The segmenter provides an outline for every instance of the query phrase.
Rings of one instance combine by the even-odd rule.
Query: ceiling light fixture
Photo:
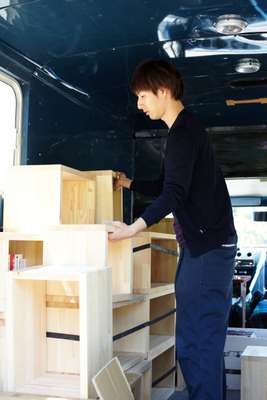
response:
[[[244,58],[239,60],[235,68],[236,72],[241,73],[253,73],[258,72],[261,66],[261,64],[259,60],[255,58]]]
[[[219,16],[215,25],[215,28],[218,33],[227,34],[233,35],[241,32],[246,28],[248,24],[241,16],[233,14],[228,14],[220,16]]]

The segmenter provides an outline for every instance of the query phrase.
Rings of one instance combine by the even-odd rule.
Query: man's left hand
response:
[[[138,218],[133,224],[129,225],[126,224],[118,221],[113,222],[108,225],[110,225],[114,228],[114,232],[108,234],[108,236],[109,240],[113,241],[120,240],[132,237],[138,233],[139,232],[145,229],[147,226],[145,222],[142,218]]]

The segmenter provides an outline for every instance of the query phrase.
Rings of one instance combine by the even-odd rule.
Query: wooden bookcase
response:
[[[152,232],[144,232],[131,239],[115,242],[108,242],[109,227],[102,222],[112,220],[122,220],[122,191],[114,192],[113,187],[114,171],[79,171],[59,165],[15,167],[11,172],[5,195],[4,233],[0,234],[0,312],[3,318],[6,341],[2,339],[5,367],[1,376],[4,389],[9,391],[67,397],[96,398],[91,383],[91,377],[111,359],[112,355],[117,355],[134,386],[138,400],[165,399],[174,389],[175,359],[175,306],[174,283],[177,265],[178,250],[175,235]],[[26,261],[26,268],[21,272],[8,271],[8,254],[22,254]],[[141,378],[137,385],[134,376],[137,372]],[[152,381],[156,385],[151,392]]]
[[[121,302],[116,302],[113,311],[114,334],[116,339],[114,343],[115,354],[129,353],[133,360],[138,351],[146,359],[151,361],[150,381],[157,385],[150,391],[149,398],[167,399],[175,389],[175,321],[176,315],[175,308],[174,281],[177,267],[178,253],[177,243],[174,235],[146,232],[132,238],[133,266],[133,285],[134,293],[131,297],[125,298],[121,297]],[[123,337],[118,339],[120,333]]]

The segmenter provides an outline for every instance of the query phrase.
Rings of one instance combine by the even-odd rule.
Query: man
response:
[[[130,237],[157,222],[170,213],[174,214],[176,234],[183,246],[175,282],[177,313],[176,342],[178,359],[186,382],[190,400],[223,400],[226,396],[223,352],[232,293],[232,279],[237,237],[234,226],[231,206],[227,189],[222,173],[215,160],[214,155],[205,130],[195,117],[185,109],[181,99],[183,92],[183,84],[180,76],[173,65],[163,60],[148,60],[138,66],[133,75],[132,88],[138,99],[137,104],[138,108],[151,118],[164,120],[169,129],[164,164],[163,179],[156,184],[151,184],[132,181],[121,173],[117,180],[117,185],[142,192],[158,189],[159,195],[135,222],[129,225],[118,222],[114,223],[115,232],[109,235],[110,240],[117,240]]]

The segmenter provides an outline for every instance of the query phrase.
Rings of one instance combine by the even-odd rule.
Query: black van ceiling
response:
[[[266,157],[266,130],[261,128],[267,125],[267,0],[83,0],[0,0],[0,58],[6,56],[30,70],[34,78],[40,79],[73,101],[85,107],[89,106],[93,100],[99,101],[112,118],[126,120],[135,115],[135,130],[147,129],[151,123],[137,112],[134,96],[129,93],[129,81],[133,70],[137,63],[145,58],[162,57],[169,59],[176,64],[184,77],[186,90],[184,101],[189,108],[200,115],[208,127],[230,127],[232,132],[236,126],[253,126],[254,138],[263,142],[258,147],[262,150],[261,157]]]

